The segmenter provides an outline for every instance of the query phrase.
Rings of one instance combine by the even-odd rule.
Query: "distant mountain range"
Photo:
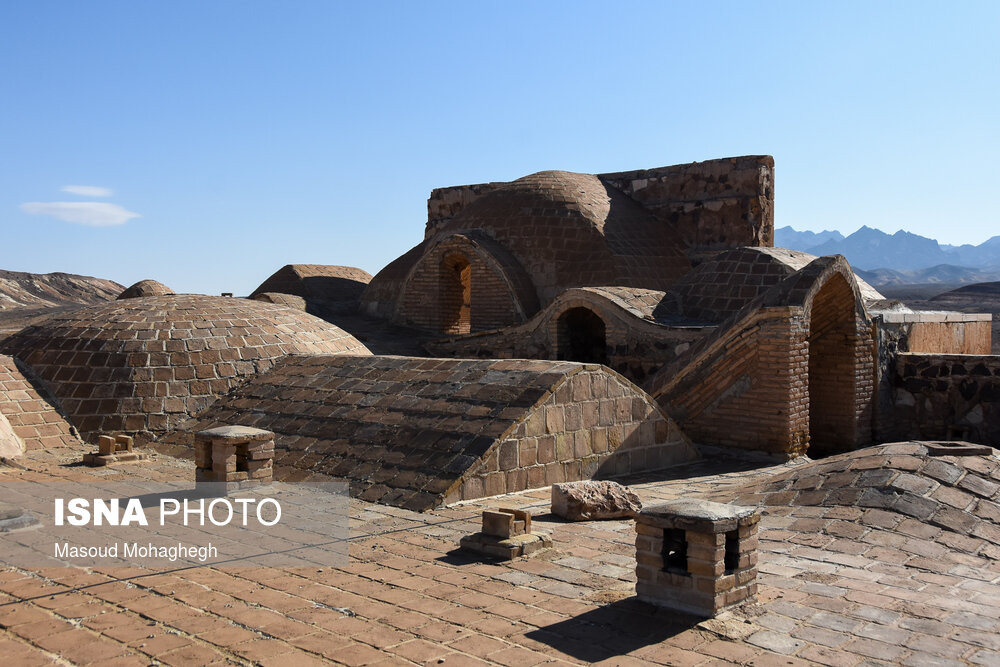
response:
[[[775,230],[775,246],[808,252],[818,256],[843,254],[863,278],[875,285],[931,283],[960,284],[1000,280],[1000,234],[976,246],[967,244],[959,246],[943,245],[932,239],[903,231],[890,234],[865,226],[846,237],[837,231],[801,232],[787,226]]]

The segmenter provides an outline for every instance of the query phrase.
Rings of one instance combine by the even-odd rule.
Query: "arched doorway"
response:
[[[857,342],[854,297],[853,292],[843,276],[836,274],[827,281],[813,298],[810,310],[808,349],[809,433],[810,439],[808,454],[814,458],[827,456],[855,449],[858,444],[857,425],[857,364],[855,349]]]
[[[439,276],[439,299],[440,331],[449,334],[468,334],[471,330],[471,278],[472,268],[468,259],[460,253],[447,254],[441,261]]]
[[[602,318],[588,308],[577,307],[569,309],[560,315],[557,324],[557,358],[561,360],[607,364],[606,326]]]

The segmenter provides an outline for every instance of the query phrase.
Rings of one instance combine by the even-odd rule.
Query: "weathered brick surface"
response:
[[[0,355],[0,414],[10,429],[8,441],[3,448],[7,456],[19,454],[22,448],[26,450],[71,446],[77,446],[82,444],[71,426],[47,392],[30,379],[30,371],[27,376],[24,369],[20,368],[12,357]]]
[[[627,380],[602,367],[563,362],[429,359],[400,357],[312,357],[290,357],[209,408],[187,432],[230,423],[261,428],[275,432],[275,466],[350,479],[352,494],[363,499],[422,510],[447,502],[545,486],[551,483],[658,469],[689,460],[695,455],[685,438],[652,401]],[[188,442],[192,436],[180,433],[164,438],[163,443]]]
[[[318,298],[334,301],[357,301],[372,276],[364,270],[354,267],[330,265],[298,264],[290,264],[283,267],[269,277],[250,294],[251,298],[256,295],[269,292],[288,294],[306,298]]]
[[[174,291],[164,284],[154,280],[147,279],[139,281],[134,284],[123,291],[117,297],[118,300],[132,298],[151,296],[158,296],[173,295]]]
[[[645,387],[695,440],[761,450],[793,456],[807,451],[811,437],[825,454],[870,442],[874,391],[873,335],[851,268],[839,257],[819,258],[766,291],[646,382]]]
[[[18,357],[33,369],[59,401],[76,427],[88,438],[104,432],[125,432],[146,437],[169,430],[250,376],[263,371],[288,354],[370,354],[362,344],[341,329],[312,316],[275,305],[241,299],[187,295],[134,298],[80,309],[29,328],[3,341],[3,351]]]
[[[665,293],[661,291],[622,287],[588,287],[566,290],[554,302],[524,324],[496,331],[438,340],[427,344],[428,350],[437,355],[473,358],[526,358],[572,360],[602,363],[639,384],[684,352],[695,342],[714,330],[714,326],[690,322],[665,314],[659,320],[654,314]],[[584,309],[599,318],[604,327],[603,338],[594,344],[601,353],[587,359],[576,357],[566,339],[568,316],[574,309]]]
[[[691,267],[682,244],[669,226],[633,200],[595,175],[550,171],[535,174],[492,188],[465,204],[452,218],[434,223],[434,235],[377,274],[361,299],[367,312],[413,321],[420,317],[411,303],[400,310],[397,301],[415,267],[425,263],[430,276],[439,262],[424,256],[448,237],[478,233],[494,241],[517,262],[508,272],[514,274],[522,267],[542,307],[567,288],[594,285],[617,285],[664,290]],[[423,289],[424,307],[432,312],[422,319],[439,321],[438,289]],[[505,258],[481,245],[476,254],[489,256],[506,271]],[[491,307],[486,295],[478,301],[473,294],[471,319],[475,321],[477,308]],[[495,297],[509,300],[511,289]]]

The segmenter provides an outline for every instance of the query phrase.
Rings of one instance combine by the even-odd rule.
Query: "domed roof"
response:
[[[74,310],[25,329],[3,341],[2,350],[25,361],[50,388],[85,438],[103,432],[122,431],[141,434],[157,433],[169,430],[244,380],[271,367],[279,359],[290,354],[335,354],[370,355],[368,349],[352,336],[337,327],[311,315],[274,304],[235,298],[191,295],[141,297]]]
[[[665,290],[691,267],[671,228],[622,192],[593,175],[558,171],[543,171],[507,183],[475,200],[437,230],[437,236],[442,237],[474,229],[482,230],[505,246],[518,258],[534,281],[544,302],[566,288],[593,285],[620,285]]]
[[[118,300],[148,296],[153,296],[172,295],[176,293],[173,290],[162,283],[154,280],[147,279],[137,282],[120,293],[117,297]]]

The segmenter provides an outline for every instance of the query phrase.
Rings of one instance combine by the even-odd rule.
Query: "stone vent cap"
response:
[[[937,441],[924,443],[930,456],[989,456],[993,454],[993,448],[986,445],[980,445],[962,441]]]
[[[720,533],[734,531],[740,526],[756,525],[760,517],[758,508],[725,504],[702,500],[682,499],[647,507],[641,510],[640,515],[642,522],[663,528],[688,530],[705,533]]]
[[[197,435],[207,438],[248,440],[269,440],[273,438],[274,434],[266,430],[250,427],[235,425],[227,425],[199,431]]]

